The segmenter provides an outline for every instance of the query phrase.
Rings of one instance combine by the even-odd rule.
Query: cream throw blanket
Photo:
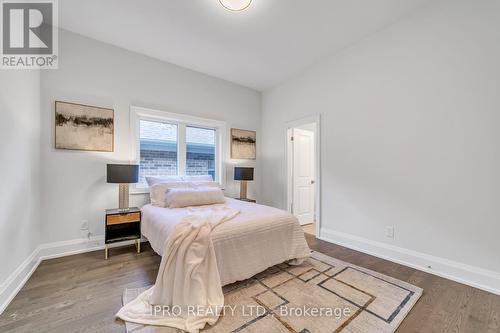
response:
[[[123,306],[116,315],[123,320],[145,325],[168,326],[196,333],[207,324],[215,324],[224,304],[224,298],[214,249],[211,237],[212,230],[218,225],[235,217],[240,211],[224,206],[210,207],[190,208],[190,212],[175,228],[172,234],[167,240],[155,285],[141,294],[133,301]]]

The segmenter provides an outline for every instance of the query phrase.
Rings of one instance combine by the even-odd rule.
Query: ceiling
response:
[[[231,12],[223,8],[216,0],[59,0],[60,26],[65,29],[114,45],[261,91],[268,89],[294,76],[321,59],[406,16],[428,3],[437,0],[254,0],[249,8],[242,12]]]

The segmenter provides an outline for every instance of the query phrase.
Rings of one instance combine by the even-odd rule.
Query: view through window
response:
[[[186,175],[211,175],[214,180],[215,178],[215,153],[216,147],[215,134],[215,130],[188,126],[186,129],[186,156],[187,160],[186,167]]]
[[[178,125],[159,122],[140,120],[140,183],[145,183],[145,176],[177,175],[178,169],[178,146],[177,142],[178,132]]]
[[[175,124],[141,119],[139,122],[140,168],[140,177],[139,186],[142,187],[146,186],[145,176],[190,175],[211,175],[214,180],[216,179],[216,130],[214,129],[191,126],[183,124]],[[184,145],[185,156],[179,155],[179,145]]]

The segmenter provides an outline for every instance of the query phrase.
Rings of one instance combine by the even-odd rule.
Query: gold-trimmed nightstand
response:
[[[105,259],[108,259],[108,244],[131,240],[135,240],[137,253],[140,253],[141,225],[141,209],[134,207],[126,210],[112,209],[106,210],[105,223]]]

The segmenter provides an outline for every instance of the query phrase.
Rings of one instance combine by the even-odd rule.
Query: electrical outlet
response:
[[[82,220],[81,223],[79,233],[81,238],[88,238],[89,230],[89,225],[88,220]]]
[[[79,229],[84,230],[88,230],[89,228],[88,220],[82,220],[81,224],[81,228]]]
[[[387,226],[386,229],[386,237],[389,238],[394,239],[394,226]]]

